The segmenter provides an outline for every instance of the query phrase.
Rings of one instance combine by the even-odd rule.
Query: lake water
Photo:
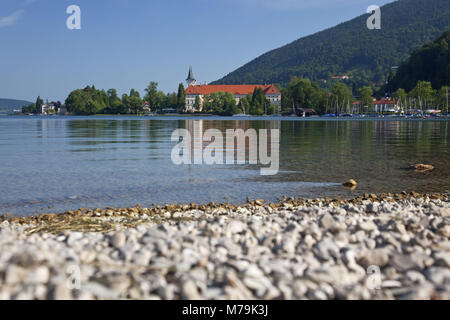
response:
[[[61,212],[82,207],[91,208],[112,206],[117,207],[173,203],[245,202],[246,197],[273,200],[283,196],[306,197],[349,197],[367,192],[432,191],[444,191],[450,189],[450,121],[412,120],[308,120],[288,118],[245,118],[131,117],[24,117],[0,116],[0,214],[30,215],[39,212]],[[215,128],[222,130],[238,128],[280,129],[279,153],[280,157],[280,172],[273,176],[260,176],[260,165],[174,165],[171,160],[171,152],[176,143],[171,141],[172,132],[178,128],[192,128],[196,120],[204,130]],[[403,170],[413,163],[431,163],[437,168],[425,173]],[[352,191],[340,185],[352,177],[358,182],[358,187]]]

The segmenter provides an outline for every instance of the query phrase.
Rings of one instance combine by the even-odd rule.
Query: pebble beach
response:
[[[76,299],[80,300],[103,299],[193,299],[311,299],[315,300],[340,299],[450,299],[450,205],[448,193],[422,194],[404,192],[400,194],[362,195],[353,199],[282,199],[276,203],[248,199],[244,205],[217,204],[213,203],[202,205],[194,204],[123,208],[88,209],[84,208],[59,214],[44,214],[25,218],[0,216],[0,299]]]

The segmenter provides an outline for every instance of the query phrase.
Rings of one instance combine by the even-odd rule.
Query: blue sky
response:
[[[134,88],[142,93],[149,81],[157,81],[161,89],[167,92],[176,91],[179,82],[184,82],[190,64],[198,81],[214,81],[269,50],[282,46],[299,38],[319,31],[365,13],[367,7],[372,4],[383,5],[393,0],[71,0],[0,0],[0,97],[33,100],[39,95],[45,99],[64,101],[71,90],[93,84],[98,88],[116,88],[120,94]],[[66,26],[66,8],[73,3],[81,8],[81,30],[68,30]]]

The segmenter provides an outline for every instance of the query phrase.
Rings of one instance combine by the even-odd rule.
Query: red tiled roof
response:
[[[393,100],[388,100],[382,99],[384,100],[374,100],[374,105],[385,104],[390,104],[394,105],[395,103],[395,101]]]
[[[335,79],[346,79],[350,77],[348,75],[344,75],[342,76],[333,76],[330,78]]]
[[[185,93],[189,95],[208,95],[214,92],[229,92],[234,95],[245,95],[252,94],[255,88],[262,88],[265,94],[280,94],[280,91],[273,85],[196,85],[194,86],[190,86],[186,89]]]
[[[390,100],[384,99],[382,100],[375,100],[373,101],[374,105],[386,104],[390,105],[390,104],[394,105],[396,102],[394,100]],[[353,102],[353,105],[357,105],[361,103],[360,101],[357,101]]]

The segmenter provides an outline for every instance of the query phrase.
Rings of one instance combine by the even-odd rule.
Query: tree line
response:
[[[319,114],[332,112],[337,105],[341,111],[344,106],[351,106],[355,100],[351,88],[342,82],[336,82],[333,86],[331,90],[321,88],[318,83],[310,81],[309,79],[293,77],[288,86],[284,88],[277,86],[281,93],[281,103],[280,108],[266,99],[264,92],[261,88],[256,87],[252,93],[240,99],[238,104],[231,93],[221,92],[217,92],[204,96],[202,112],[228,116],[236,114],[243,114],[260,116],[265,114],[270,115],[276,114],[287,115],[295,113],[300,109],[313,109]],[[200,106],[201,102],[197,96],[194,106],[197,110]],[[368,94],[372,95],[371,88]],[[351,111],[349,107],[347,112]]]
[[[448,86],[443,86],[438,89],[433,89],[431,82],[427,81],[418,81],[414,87],[408,92],[404,89],[400,88],[395,91],[393,95],[394,99],[396,100],[401,107],[407,110],[411,109],[424,111],[430,108],[448,112],[449,95],[450,87]]]
[[[371,86],[364,86],[358,89],[352,88],[342,82],[335,83],[330,90],[321,88],[317,83],[312,82],[308,79],[294,77],[287,88],[281,89],[282,95],[282,112],[286,113],[293,109],[302,108],[313,108],[318,114],[331,113],[349,113],[354,112],[353,104],[357,99],[359,102],[359,108],[356,112],[361,113],[374,112],[374,99],[380,99],[384,96],[379,92],[374,92]],[[449,85],[443,86],[438,89],[434,89],[430,81],[420,81],[419,79],[411,90],[407,91],[402,88],[398,88],[394,93],[386,95],[393,98],[402,109],[407,110],[413,109],[417,110],[424,110],[432,108],[448,112],[448,96],[450,89]]]
[[[266,99],[264,92],[261,88],[256,87],[253,93],[241,98],[238,103],[230,92],[216,92],[203,96],[203,101],[197,96],[194,105],[194,109],[206,113],[225,116],[240,114],[254,115],[258,116],[278,114],[285,115],[296,113],[300,109],[313,109],[318,114],[334,113],[338,114],[355,112],[353,105],[357,98],[359,102],[359,108],[358,113],[374,112],[374,92],[369,85],[358,89],[352,88],[343,82],[335,82],[331,89],[321,88],[319,84],[308,79],[293,77],[286,88],[279,87],[281,94],[281,104],[280,108]],[[71,92],[65,102],[66,107],[68,112],[75,115],[111,114],[141,114],[146,111],[161,113],[170,108],[180,113],[185,112],[185,104],[186,94],[183,84],[179,84],[178,92],[166,94],[158,89],[158,82],[151,82],[145,90],[145,94],[142,99],[139,92],[133,89],[119,97],[116,89],[102,90],[97,89],[93,86],[88,86],[83,89],[78,89]],[[448,86],[444,86],[437,90],[432,87],[431,82],[425,81],[418,81],[410,91],[400,88],[391,95],[403,109],[416,109],[424,110],[432,108],[448,111]],[[22,108],[22,113],[39,113],[44,101],[38,96],[36,103]],[[53,103],[58,110],[61,106],[60,102]],[[381,98],[380,94],[375,92],[376,98]],[[143,109],[147,105],[143,102],[148,102],[148,110]]]
[[[78,89],[71,92],[65,102],[67,110],[70,114],[81,115],[106,114],[143,114],[145,106],[144,102],[148,102],[153,112],[161,112],[165,109],[175,109],[179,111],[184,108],[185,100],[185,92],[183,84],[179,84],[178,93],[170,93],[166,94],[162,91],[158,90],[158,83],[152,81],[145,89],[145,93],[143,98],[137,90],[131,89],[129,93],[124,93],[120,98],[116,89],[102,90],[96,89],[95,86],[88,86],[83,89]]]
[[[225,116],[229,116],[237,114],[256,115],[263,115],[265,114],[270,115],[278,113],[278,107],[270,103],[266,98],[264,92],[261,88],[256,87],[252,93],[240,99],[238,104],[232,94],[228,92],[216,92],[203,96],[203,105],[202,112]],[[193,107],[198,109],[200,106],[200,99],[198,96]]]

